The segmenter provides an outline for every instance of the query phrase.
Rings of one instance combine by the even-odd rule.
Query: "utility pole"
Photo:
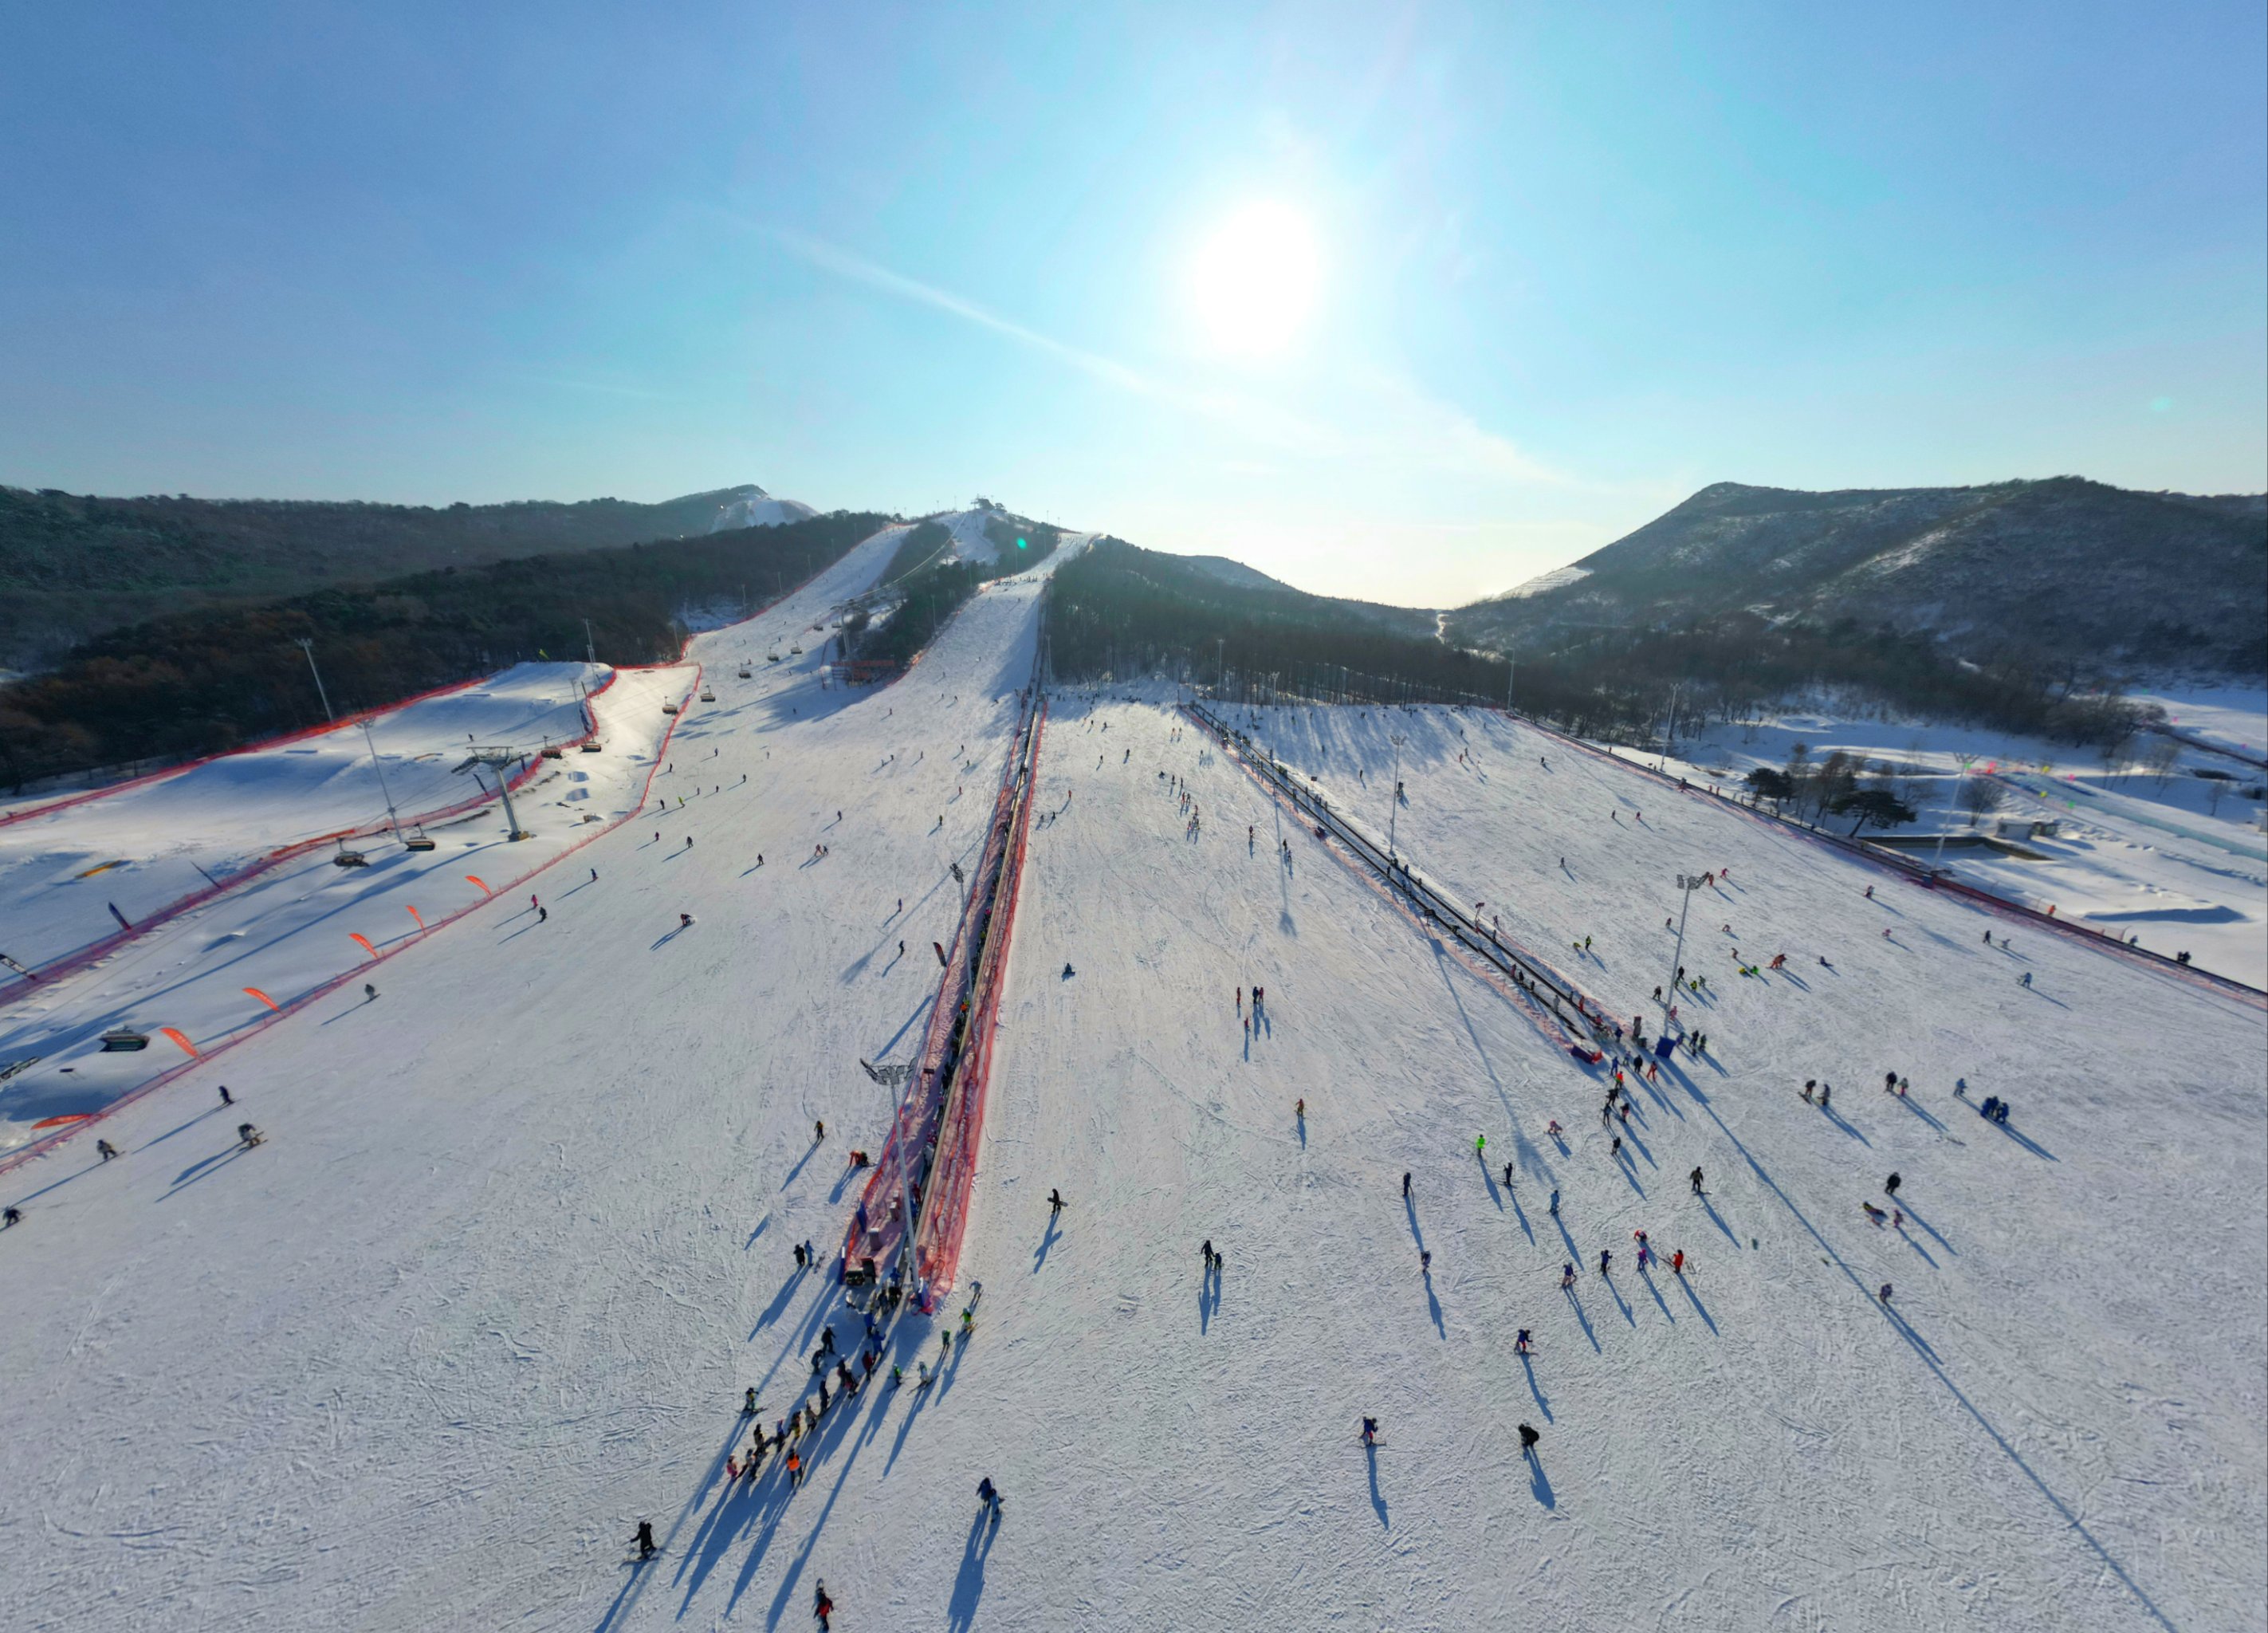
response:
[[[308,637],[295,638],[295,643],[301,648],[308,661],[328,721],[335,722],[335,718],[328,701],[328,697],[312,652],[313,639]]]
[[[375,748],[369,721],[366,716],[361,723],[362,728],[388,813],[389,825],[398,841],[401,838],[396,809],[385,780],[379,757]]]
[[[1668,1035],[1671,1023],[1671,1011],[1677,989],[1677,973],[1682,968],[1682,951],[1691,896],[1701,885],[1700,876],[1680,874],[1675,877],[1683,899],[1669,980],[1665,984],[1661,1028],[1663,1034]]]
[[[1507,655],[1507,691],[1506,711],[1509,717],[1513,712],[1513,689],[1516,672],[1516,664],[1514,660]]]
[[[586,661],[595,668],[595,648],[589,619],[585,617],[583,620],[585,625],[586,637]]]
[[[1960,775],[1956,786],[1955,806],[1959,807],[1962,791],[1965,787],[1966,778],[1976,757],[1972,755],[1962,754],[1955,756],[1960,766]],[[1948,830],[1941,824],[1939,840],[1933,858],[1933,868],[1941,868],[1942,856]]]
[[[1395,750],[1389,810],[1389,861],[1396,861],[1395,843],[1396,825],[1402,786],[1399,775],[1399,755],[1407,737],[1403,733],[1391,734],[1389,740]]]

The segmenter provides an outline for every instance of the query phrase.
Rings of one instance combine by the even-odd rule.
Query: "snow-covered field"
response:
[[[468,775],[453,774],[468,745],[514,746],[533,754],[545,744],[581,737],[586,729],[579,689],[604,687],[610,670],[580,663],[520,664],[476,685],[448,691],[372,719],[368,737],[355,725],[307,735],[272,747],[211,759],[93,798],[55,806],[0,827],[0,924],[7,927],[4,951],[33,969],[117,929],[109,904],[133,921],[234,875],[271,851],[320,836],[372,827],[387,820],[388,795],[401,820],[459,804],[475,794]]]
[[[2072,747],[1981,731],[1812,714],[1785,716],[1751,727],[1719,726],[1698,741],[1682,740],[1668,770],[1735,790],[1749,768],[1782,765],[1800,742],[1815,766],[1838,749],[1871,765],[1888,766],[1919,814],[1916,825],[1895,831],[1906,849],[1942,832],[1950,841],[1940,854],[1925,844],[1923,853],[1965,881],[2169,955],[2187,950],[2198,964],[2257,986],[2268,986],[2268,833],[2263,831],[2262,774],[2222,754],[2186,746],[2163,772],[2131,762],[2114,771]],[[2193,698],[2186,713],[2174,698],[2153,698],[2183,717],[2199,739],[2234,743],[2268,729],[2268,716],[2243,713],[2250,693],[2213,693],[2213,713]],[[1957,804],[1963,762],[1994,782],[2003,803],[1980,821]],[[1973,843],[2004,828],[2024,854]],[[2054,834],[2034,833],[2035,823],[2055,821]]]
[[[1712,1046],[1633,1090],[1630,1125],[1601,1126],[1602,1082],[1190,724],[1158,703],[1057,696],[1048,728],[961,1286],[882,1341],[909,1386],[874,1382],[801,1443],[806,1477],[726,1482],[747,1385],[775,1419],[805,1398],[821,1329],[858,1348],[837,1289],[790,1262],[806,1238],[831,1257],[856,1199],[846,1150],[879,1144],[891,1100],[858,1065],[910,1058],[960,906],[951,868],[979,841],[1034,652],[1042,565],[983,589],[904,678],[882,690],[820,690],[821,623],[890,555],[885,533],[781,609],[695,641],[718,703],[691,708],[664,753],[655,808],[387,963],[372,1002],[352,983],[96,1125],[125,1155],[99,1164],[88,1134],[0,1177],[25,1221],[0,1236],[0,1599],[26,1629],[804,1628],[822,1578],[842,1628],[2250,1628],[2268,1595],[2268,1282],[2258,1184],[2268,1162],[2268,1019],[2257,1006],[2080,943],[2010,927],[1737,812],[1673,794],[1491,714],[1270,710],[1256,729],[1381,830],[1396,735],[1410,802],[1393,815],[1401,848],[1620,1014],[1637,1013],[1666,972],[1677,870],[1732,871],[1695,901],[1685,962],[1715,990],[1686,1008]],[[57,1029],[171,994],[101,965],[52,997]],[[55,1095],[90,1059],[84,1030],[0,1092]],[[925,1392],[909,1385],[981,1280],[976,1327]],[[2005,1130],[1952,1098],[1955,1078],[2014,1102]],[[1007,1498],[998,1529],[981,1523],[973,1488],[989,1474]],[[1896,1170],[1899,1227],[1861,1215]],[[1636,1228],[1689,1273],[1635,1266]],[[644,1518],[663,1551],[637,1568],[624,1545]],[[1742,979],[1732,946],[1790,964]],[[1837,1090],[1825,1112],[1796,1093],[1819,1075]]]

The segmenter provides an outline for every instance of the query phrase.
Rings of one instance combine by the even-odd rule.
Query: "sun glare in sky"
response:
[[[1196,254],[1189,269],[1189,292],[1196,314],[1212,344],[1224,352],[1256,357],[1278,354],[1290,348],[1308,326],[1321,300],[1322,268],[1320,248],[1311,222],[1298,209],[1279,201],[1259,201],[1241,207],[1219,225]]]

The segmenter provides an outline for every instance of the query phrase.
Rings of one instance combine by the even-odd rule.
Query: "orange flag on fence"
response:
[[[280,1005],[263,991],[260,989],[247,986],[242,990],[268,1006],[272,1010],[280,1011]],[[178,1034],[173,1034],[176,1038],[176,1041],[180,1041]]]
[[[88,1119],[92,1114],[87,1113],[57,1115],[39,1120],[32,1126],[34,1129],[50,1128]]]
[[[413,905],[408,907],[408,911],[418,925],[421,931],[426,927],[418,910]]]
[[[482,889],[485,894],[493,892],[484,881],[475,876],[467,875],[468,880]]]
[[[358,933],[350,933],[350,938],[358,943],[373,957],[377,957],[374,946],[363,935]]]
[[[171,1027],[160,1028],[161,1032],[190,1056],[194,1058],[197,1057],[198,1052],[188,1038],[178,1030]]]

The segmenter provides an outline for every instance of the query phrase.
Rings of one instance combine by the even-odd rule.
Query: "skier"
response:
[[[642,1519],[637,1526],[633,1543],[638,1550],[641,1561],[650,1559],[657,1550],[650,1520]]]
[[[540,923],[548,922],[548,908],[538,907]]]
[[[1882,1283],[1879,1290],[1878,1295],[1879,1300],[1886,1305],[1891,1302],[1892,1295],[1892,1285],[1887,1282]]]
[[[748,1386],[745,1392],[742,1416],[755,1417],[760,1410],[756,1399],[756,1391],[755,1386]]]
[[[1600,1255],[1599,1270],[1602,1276],[1610,1274],[1611,1250],[1602,1248]]]
[[[1002,1507],[999,1493],[988,1475],[981,1479],[977,1489],[981,1509],[989,1511],[992,1522],[997,1524],[1000,1517]]]
[[[1361,1420],[1360,1440],[1366,1447],[1376,1445],[1378,1429],[1378,1420],[1375,1416],[1364,1415]]]
[[[1485,1134],[1476,1134],[1476,1156],[1484,1162]]]
[[[364,983],[365,1002],[373,1001],[379,994],[373,984]]]
[[[1511,1189],[1513,1183],[1513,1163],[1508,1162],[1505,1164],[1503,1175],[1503,1182],[1506,1189]]]
[[[1560,1193],[1556,1187],[1551,1193],[1550,1203],[1549,1212],[1555,1216],[1558,1214],[1559,1207]]]
[[[1563,1273],[1561,1285],[1563,1290],[1572,1289],[1576,1278],[1576,1272],[1572,1261],[1563,1262]]]
[[[97,1149],[101,1161],[107,1163],[122,1155],[106,1138],[98,1138]]]
[[[1295,1103],[1295,1119],[1304,1123],[1304,1099],[1302,1096]]]
[[[1681,1249],[1673,1253],[1672,1267],[1674,1274],[1682,1276],[1685,1262],[1685,1252]]]
[[[234,1104],[233,1097],[226,1085],[218,1085],[219,1098],[221,1105],[225,1106]]]
[[[1430,1277],[1430,1268],[1432,1255],[1430,1250],[1421,1250],[1421,1275]]]
[[[1691,1171],[1690,1179],[1692,1194],[1698,1195],[1703,1194],[1703,1169],[1697,1165]]]
[[[1618,1161],[1622,1154],[1623,1142],[1622,1137],[1617,1134],[1613,1139],[1611,1149],[1611,1156]]]
[[[1901,1183],[1901,1175],[1894,1171],[1888,1178],[1885,1186],[1886,1194],[1895,1198]]]
[[[1072,979],[1075,974],[1075,971],[1072,964],[1067,961],[1063,968],[1062,979]]]
[[[1516,1352],[1524,1355],[1530,1353],[1532,1341],[1530,1329],[1523,1327],[1518,1330],[1515,1344]]]
[[[2033,986],[2032,972],[2027,971],[2021,976],[2020,984],[2022,987],[2029,989]]]
[[[1526,1422],[1521,1422],[1517,1428],[1524,1457],[1535,1457],[1535,1448],[1540,1437],[1538,1431]]]
[[[830,1633],[833,1603],[827,1592],[823,1579],[820,1579],[815,1585],[814,1607],[814,1613],[820,1624],[822,1633]]]
[[[823,1119],[815,1119],[814,1126],[814,1143],[822,1142],[825,1135],[825,1128]]]

